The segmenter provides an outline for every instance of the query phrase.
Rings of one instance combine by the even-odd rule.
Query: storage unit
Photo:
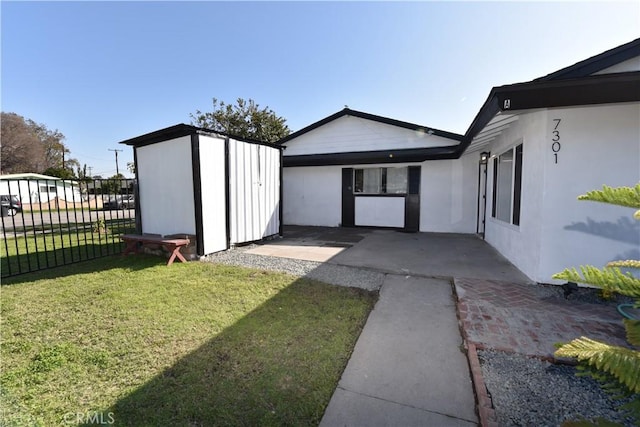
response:
[[[282,234],[281,148],[266,143],[239,138],[184,124],[171,127],[120,142],[133,147],[138,189],[137,215],[142,233],[166,235],[179,234],[196,235],[198,256],[227,249],[234,245],[259,240],[272,235]]]

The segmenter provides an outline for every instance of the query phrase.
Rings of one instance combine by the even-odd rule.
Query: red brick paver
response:
[[[489,348],[532,356],[553,358],[556,343],[567,342],[580,336],[584,336],[618,345],[626,345],[625,332],[621,318],[614,305],[591,304],[555,296],[543,297],[533,288],[537,285],[527,285],[477,279],[454,279],[457,298],[457,307],[465,341],[474,344],[478,349]]]

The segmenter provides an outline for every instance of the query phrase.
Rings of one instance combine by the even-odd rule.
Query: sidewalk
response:
[[[380,299],[371,313],[320,425],[325,426],[474,426],[478,423],[475,411],[475,402],[467,359],[463,351],[450,281],[388,274],[380,291]]]

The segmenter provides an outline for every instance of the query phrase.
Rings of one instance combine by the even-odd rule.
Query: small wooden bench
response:
[[[123,257],[130,253],[140,253],[140,248],[147,244],[153,244],[160,245],[171,253],[167,266],[172,264],[176,257],[182,262],[188,262],[180,252],[180,248],[187,246],[190,242],[190,239],[169,238],[165,238],[161,236],[153,235],[142,235],[126,234],[121,236],[122,241],[126,243],[126,247],[123,252]]]

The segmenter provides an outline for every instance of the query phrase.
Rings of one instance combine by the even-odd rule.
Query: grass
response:
[[[3,418],[6,425],[67,425],[99,419],[117,425],[316,425],[321,418],[376,297],[364,291],[327,285],[278,273],[195,262],[165,267],[163,259],[141,255],[127,258],[110,257],[4,280],[2,290],[2,372],[0,379]]]

